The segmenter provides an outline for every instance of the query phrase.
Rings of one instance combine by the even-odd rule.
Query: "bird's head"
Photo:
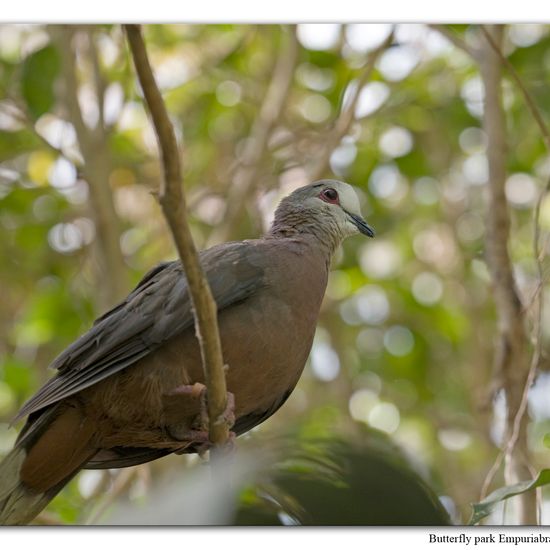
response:
[[[335,247],[346,237],[359,233],[373,238],[375,234],[373,228],[363,219],[360,209],[359,198],[351,185],[340,181],[327,179],[318,181],[306,186],[299,188],[282,200],[277,209],[271,233],[276,234],[311,233]]]

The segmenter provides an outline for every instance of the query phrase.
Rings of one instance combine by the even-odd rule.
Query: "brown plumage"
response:
[[[28,522],[81,468],[115,468],[146,462],[173,452],[196,452],[200,444],[188,434],[196,428],[200,413],[199,399],[173,391],[179,387],[204,381],[200,352],[195,335],[186,279],[179,262],[162,263],[147,274],[125,301],[98,319],[92,328],[64,351],[51,365],[58,371],[23,407],[17,417],[29,416],[14,449],[0,465],[0,523]],[[242,434],[271,416],[287,399],[299,379],[312,344],[317,319],[326,286],[331,255],[343,238],[358,231],[373,237],[372,229],[361,219],[357,198],[351,187],[341,182],[326,179],[296,191],[280,203],[271,231],[262,239],[223,244],[201,252],[201,261],[218,305],[218,319],[224,359],[229,366],[226,384],[235,397],[235,434]],[[18,481],[1,482],[10,472]]]

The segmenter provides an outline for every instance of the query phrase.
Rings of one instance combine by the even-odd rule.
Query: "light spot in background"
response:
[[[90,218],[82,217],[78,217],[80,218],[75,218],[72,222],[81,233],[82,241],[83,244],[86,245],[90,244],[94,239],[96,234],[95,223]]]
[[[416,255],[419,259],[433,265],[440,271],[446,273],[451,272],[455,267],[458,261],[457,249],[453,235],[449,226],[445,224],[435,224],[429,228],[420,231],[414,236],[413,243],[413,248]]]
[[[388,318],[390,311],[390,305],[385,292],[382,288],[376,285],[367,285],[360,290],[354,297],[358,314],[364,322],[375,325],[383,323]]]
[[[83,470],[77,479],[78,487],[81,496],[86,499],[90,498],[98,488],[103,478],[104,472],[100,470]]]
[[[55,161],[54,155],[49,151],[38,150],[29,154],[27,164],[27,174],[31,182],[40,186],[47,185],[49,173]]]
[[[447,175],[442,176],[441,180],[443,195],[446,200],[452,203],[460,203],[466,200],[465,180],[462,171],[454,169],[450,169]]]
[[[483,154],[473,154],[466,159],[463,163],[462,168],[463,173],[468,183],[475,185],[484,185],[488,180],[489,173],[487,157]]]
[[[82,115],[82,118],[85,124],[90,128],[96,127],[99,119],[99,107],[97,97],[94,89],[91,85],[83,84],[78,88],[78,100]]]
[[[436,179],[429,177],[421,177],[414,182],[413,187],[413,195],[416,203],[426,205],[433,205],[439,202],[439,186]]]
[[[147,232],[140,228],[130,228],[122,233],[120,240],[120,246],[122,251],[125,256],[131,256],[137,252],[144,244],[146,244],[148,235]]]
[[[300,525],[300,522],[298,520],[287,513],[282,511],[278,512],[277,516],[283,526],[293,526]]]
[[[306,48],[312,50],[329,50],[336,46],[339,40],[341,25],[339,24],[299,24],[297,28],[297,36],[300,43]]]
[[[108,125],[112,125],[116,123],[121,113],[124,102],[124,92],[122,87],[118,82],[114,82],[107,87],[105,91],[103,110],[104,121]]]
[[[0,36],[0,54],[2,58],[15,62],[19,61],[21,57],[21,44],[24,31],[22,25],[12,25],[4,24],[1,29]]]
[[[11,132],[20,130],[25,127],[23,123],[18,117],[18,110],[12,105],[7,101],[0,101],[0,130]]]
[[[436,304],[441,299],[443,292],[443,284],[440,278],[436,274],[429,272],[424,272],[417,275],[414,279],[412,285],[412,293],[417,302],[429,306]]]
[[[118,129],[122,131],[127,130],[138,129],[140,130],[148,126],[147,116],[142,105],[135,101],[129,101],[124,104],[123,108],[118,120]]]
[[[300,112],[305,119],[313,123],[321,123],[328,119],[331,113],[331,104],[324,96],[317,94],[309,94],[302,100],[300,107]]]
[[[345,35],[346,41],[351,48],[357,52],[364,53],[377,48],[388,38],[392,29],[392,24],[350,24],[346,26]]]
[[[48,178],[52,186],[53,186],[59,189],[65,189],[74,185],[77,177],[77,171],[75,166],[67,159],[63,157],[59,157],[54,163],[48,174]]]
[[[480,118],[483,114],[483,108],[484,90],[482,82],[479,76],[470,77],[462,86],[461,91],[461,96],[464,101],[469,112],[474,116]]]
[[[533,45],[539,41],[546,33],[545,25],[539,24],[513,24],[508,26],[508,36],[513,44],[519,47],[528,47]]]
[[[536,202],[537,196],[537,187],[533,178],[529,175],[525,173],[516,173],[509,176],[505,184],[505,192],[507,200],[516,208],[529,208]]]
[[[479,259],[473,259],[470,265],[471,270],[475,275],[477,277],[481,280],[486,283],[491,283],[491,278],[486,262]]]
[[[96,42],[101,60],[103,65],[107,67],[111,67],[116,61],[118,57],[119,51],[117,43],[107,34],[102,33],[97,37]]]
[[[330,68],[321,68],[309,63],[301,63],[296,70],[296,77],[302,85],[310,89],[321,92],[331,89],[334,85],[335,80],[334,73]]]
[[[408,191],[408,186],[405,178],[394,164],[386,164],[377,167],[373,170],[369,178],[369,190],[378,198],[387,200],[393,203],[397,203],[405,197]]]
[[[387,402],[379,402],[373,407],[368,416],[368,423],[374,428],[390,434],[394,432],[398,429],[400,421],[400,414],[398,408],[393,403]]]
[[[182,85],[190,78],[191,71],[185,59],[180,55],[175,55],[163,60],[160,64],[156,64],[155,69],[155,76],[158,85],[161,90],[166,90],[175,88]]]
[[[201,220],[210,225],[216,225],[222,220],[225,214],[227,205],[226,200],[222,199],[221,197],[212,195],[213,196],[207,196],[198,202],[194,209],[195,213]]]
[[[332,153],[330,157],[330,167],[335,174],[341,176],[345,174],[348,167],[352,165],[357,155],[357,148],[353,140],[348,136],[342,140],[342,142]]]
[[[9,452],[13,447],[17,438],[17,432],[13,428],[9,430],[10,426],[6,423],[0,423],[0,454],[4,454]],[[11,409],[7,413],[11,413],[13,409],[9,408]]]
[[[76,205],[83,205],[88,202],[89,192],[89,187],[86,181],[82,180],[77,180],[74,185],[67,188],[61,189],[60,191],[71,204]]]
[[[545,420],[550,418],[550,401],[548,397],[550,394],[550,373],[546,372],[540,372],[537,377],[534,384],[529,391],[528,399],[529,413],[532,418],[537,421]]]
[[[377,68],[386,80],[392,82],[396,82],[404,79],[409,75],[419,62],[419,56],[417,51],[412,47],[405,45],[403,46],[394,46],[384,52],[380,57],[377,63]]]
[[[320,380],[325,382],[329,382],[337,378],[340,371],[340,363],[338,355],[328,343],[320,341],[314,343],[311,354],[311,365],[314,376]]]
[[[425,32],[423,43],[426,52],[428,52],[428,57],[435,57],[447,54],[454,51],[454,48],[450,41],[437,31],[424,26]]]
[[[472,437],[465,431],[457,429],[442,429],[438,431],[438,438],[442,446],[451,451],[460,451],[465,449],[472,444]]]
[[[390,92],[388,86],[380,82],[370,82],[363,87],[359,93],[355,111],[355,118],[359,119],[367,116],[378,110],[386,101],[390,97]],[[353,84],[357,87],[357,82],[351,82],[344,95],[344,105],[346,101],[346,94],[353,92]]]
[[[398,270],[402,263],[402,257],[396,245],[390,241],[378,240],[363,246],[360,250],[359,260],[362,271],[369,277],[376,279],[384,279],[392,277]]]
[[[460,216],[456,223],[456,228],[458,237],[462,242],[469,243],[473,242],[479,239],[483,236],[485,227],[483,218],[478,214],[467,212]]]
[[[51,114],[45,114],[39,118],[35,124],[35,129],[38,134],[46,140],[49,144],[58,149],[63,149],[76,146],[77,141],[76,137],[76,133],[73,125]]]
[[[485,132],[481,128],[475,127],[468,127],[461,132],[459,136],[459,144],[461,148],[466,154],[470,155],[484,152],[486,149],[486,145],[487,141]]]
[[[21,54],[26,57],[44,47],[47,46],[50,41],[50,38],[46,30],[38,28],[35,26],[30,33],[26,34],[23,39],[21,45]],[[3,28],[1,32],[4,32]]]
[[[372,410],[379,402],[377,393],[371,389],[362,388],[354,392],[351,396],[349,400],[348,406],[351,417],[355,420],[367,423],[368,421],[369,415]]]
[[[61,253],[69,253],[73,252],[81,247],[83,241],[82,236],[77,227],[69,223],[60,223],[53,226],[48,233],[48,241],[52,249],[53,249]]]
[[[384,337],[384,346],[389,353],[397,357],[402,357],[407,355],[414,349],[414,337],[411,331],[407,327],[399,325],[395,325],[386,330]]]
[[[394,158],[405,156],[412,150],[413,144],[413,138],[411,132],[405,128],[397,126],[394,126],[384,131],[384,132],[380,137],[378,144],[381,151],[389,157]]]
[[[223,105],[229,107],[235,106],[240,102],[242,94],[242,88],[236,81],[226,80],[218,85],[216,89],[216,97],[218,102]]]
[[[540,208],[540,225],[545,229],[550,229],[550,196],[547,195],[542,201]]]

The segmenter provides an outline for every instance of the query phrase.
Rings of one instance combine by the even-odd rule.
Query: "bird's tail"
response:
[[[52,494],[52,490],[44,492],[36,492],[26,487],[20,478],[19,473],[27,452],[22,448],[14,448],[4,459],[0,464],[0,525],[23,525],[29,523],[35,516],[39,514],[42,510],[55,495],[61,487]]]
[[[0,463],[0,525],[24,525],[33,520],[54,497],[84,465],[96,451],[90,446],[93,430],[74,408],[67,408],[59,414],[49,414],[49,411],[32,426],[27,425],[14,448]]]

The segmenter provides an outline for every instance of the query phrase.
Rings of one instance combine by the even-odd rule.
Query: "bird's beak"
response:
[[[373,228],[360,216],[356,214],[351,213],[345,210],[345,212],[349,218],[352,223],[356,226],[360,233],[372,238],[375,236],[375,232]]]

